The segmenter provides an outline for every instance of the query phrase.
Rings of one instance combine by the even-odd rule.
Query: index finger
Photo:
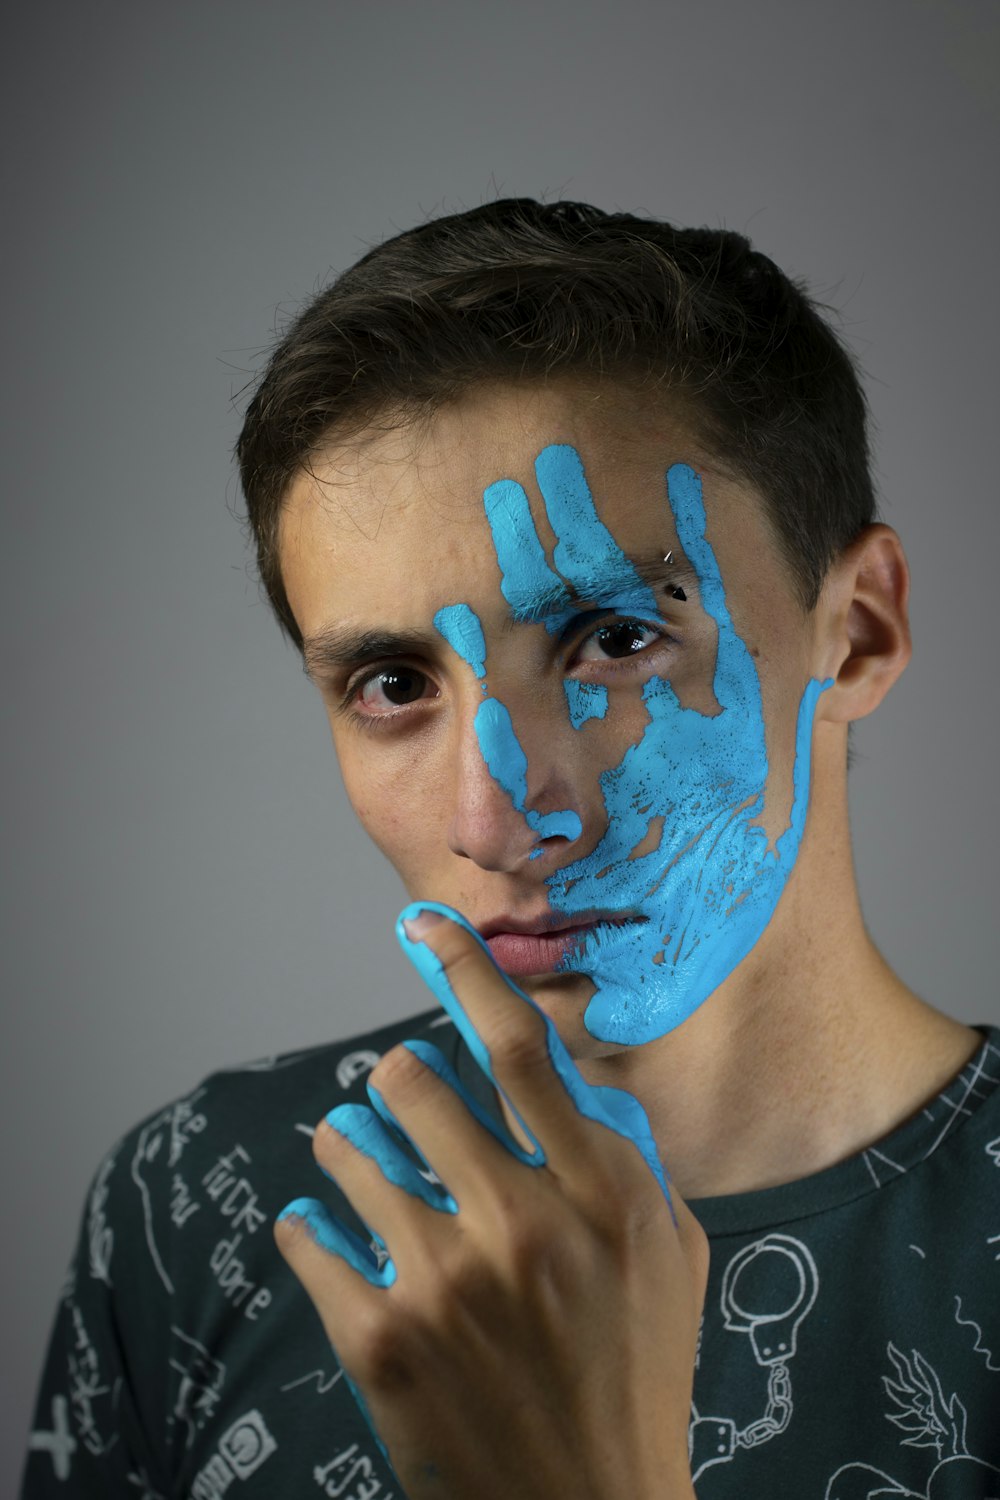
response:
[[[454,1022],[479,1067],[508,1104],[527,1135],[539,1145],[533,1164],[549,1162],[560,1175],[571,1175],[586,1158],[586,1121],[595,1122],[630,1141],[640,1152],[669,1202],[671,1193],[646,1114],[640,1102],[625,1090],[588,1083],[578,1070],[552,1022],[534,1002],[499,970],[484,940],[458,912],[437,902],[418,902],[402,910],[396,932],[404,951]],[[436,922],[418,920],[436,916]]]

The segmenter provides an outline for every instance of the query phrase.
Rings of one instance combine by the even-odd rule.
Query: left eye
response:
[[[579,649],[578,658],[584,661],[596,661],[625,658],[642,651],[661,638],[659,632],[638,620],[622,619],[601,626],[587,637]]]

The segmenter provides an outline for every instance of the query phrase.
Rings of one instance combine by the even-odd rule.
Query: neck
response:
[[[588,1081],[625,1087],[642,1101],[678,1191],[685,1199],[752,1191],[801,1178],[837,1163],[883,1137],[945,1087],[981,1043],[980,1034],[939,1013],[911,992],[887,965],[867,934],[859,904],[851,854],[845,787],[842,806],[814,810],[796,868],[763,939],[729,979],[676,1031],[641,1048],[580,1062]]]

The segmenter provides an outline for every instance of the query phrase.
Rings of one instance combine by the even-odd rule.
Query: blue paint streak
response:
[[[605,719],[609,704],[607,688],[602,684],[589,683],[574,679],[566,679],[564,685],[572,726],[579,730],[589,719]]]
[[[457,654],[470,665],[480,680],[485,677],[486,646],[481,622],[472,609],[464,602],[439,609],[434,618],[435,627]]]
[[[501,574],[501,591],[510,608],[512,618],[518,622],[536,622],[557,609],[568,610],[571,606],[571,596],[565,584],[549,566],[535,527],[526,493],[521,485],[511,479],[502,479],[487,487],[483,498]],[[547,618],[545,627],[552,632],[557,626]]]
[[[598,514],[576,449],[567,444],[555,444],[542,449],[535,462],[536,479],[544,500],[548,517],[557,541],[553,556],[556,568],[580,600],[602,599],[607,595],[610,583],[617,597],[617,607],[624,613],[635,613],[658,620],[660,613],[653,590],[640,579]]]
[[[338,1105],[326,1115],[327,1123],[350,1142],[355,1149],[376,1162],[385,1178],[392,1184],[422,1201],[437,1212],[457,1213],[457,1204],[451,1195],[440,1191],[427,1181],[413,1163],[401,1150],[399,1144],[373,1109],[361,1104],[348,1102]],[[377,1090],[370,1089],[370,1096],[382,1102]],[[396,1132],[400,1131],[399,1123],[392,1120]]]
[[[497,969],[502,981],[512,993],[512,999],[532,1007],[544,1025],[550,1062],[579,1113],[624,1137],[638,1148],[661,1188],[673,1213],[667,1177],[644,1108],[633,1095],[615,1087],[588,1084],[575,1066],[553,1023],[523,991]],[[442,960],[423,942],[411,942],[403,923],[424,911],[435,911],[462,928],[474,939],[496,969],[489,947],[472,926],[455,910],[434,901],[412,903],[401,911],[396,927],[397,937],[404,952],[455,1024],[478,1066],[521,1123],[527,1137],[535,1143],[535,1150],[529,1157],[512,1140],[502,1142],[520,1160],[533,1167],[545,1165],[545,1152],[523,1121],[514,1104],[495,1075],[489,1051],[455,993]]]
[[[341,1258],[373,1286],[386,1288],[396,1281],[396,1268],[391,1259],[385,1261],[381,1268],[369,1246],[349,1228],[338,1221],[320,1201],[306,1197],[298,1197],[288,1204],[278,1216],[279,1221],[294,1216],[301,1219],[318,1245],[329,1253]]]
[[[527,759],[514,730],[508,709],[494,697],[478,705],[474,725],[481,752],[490,774],[509,795],[516,809],[523,814],[529,826],[543,838],[559,836],[574,840],[580,836],[582,824],[578,815],[570,810],[541,814],[527,807]]]

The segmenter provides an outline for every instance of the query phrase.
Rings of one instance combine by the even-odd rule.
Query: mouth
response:
[[[502,918],[481,927],[480,934],[486,942],[496,963],[510,978],[523,978],[556,972],[566,954],[582,945],[588,935],[600,929],[630,924],[643,919],[628,913],[585,912],[570,918],[560,915],[551,915],[531,923]]]

